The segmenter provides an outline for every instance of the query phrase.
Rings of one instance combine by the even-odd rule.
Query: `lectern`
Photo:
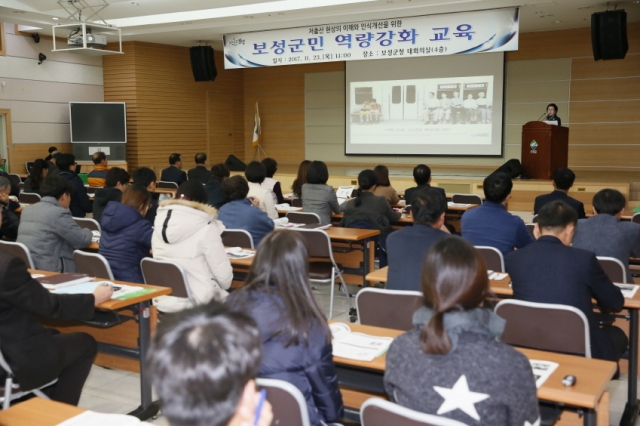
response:
[[[553,125],[538,121],[533,121],[525,124],[522,129],[522,153],[521,158],[523,170],[523,177],[530,179],[551,179],[554,170],[561,167],[567,167],[568,161],[568,141],[569,129],[565,127]]]

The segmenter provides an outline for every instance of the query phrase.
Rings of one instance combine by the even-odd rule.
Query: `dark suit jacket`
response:
[[[435,187],[431,187],[430,184],[426,184],[422,185],[419,185],[415,187],[409,188],[405,190],[405,196],[406,204],[408,205],[412,204],[412,197],[419,192],[431,188],[433,188],[441,192],[443,196],[446,200],[446,193],[444,189],[443,188]]]
[[[624,298],[620,290],[609,279],[592,252],[566,246],[558,239],[552,236],[542,236],[535,242],[508,255],[505,261],[507,271],[512,279],[514,298],[525,301],[569,305],[581,310],[588,319],[590,328],[592,357],[617,361],[613,344],[599,326],[593,311],[591,299],[595,299],[600,309],[617,311],[623,307]]]
[[[208,204],[218,209],[219,209],[227,202],[222,191],[222,183],[214,179],[210,179],[205,185],[205,189],[208,195]]]
[[[211,173],[206,167],[201,165],[197,165],[196,167],[188,171],[188,180],[192,181],[193,180],[197,181],[203,184],[207,183],[211,177]]]
[[[53,337],[52,333],[43,327],[38,318],[43,317],[62,319],[92,319],[95,313],[93,294],[69,295],[56,295],[51,293],[30,276],[23,261],[20,259],[0,250],[0,347],[18,382],[26,390],[48,383],[59,376],[62,368],[63,349]]]
[[[538,214],[540,209],[546,204],[550,202],[560,200],[565,202],[571,206],[578,214],[579,219],[585,218],[586,216],[583,203],[567,195],[564,191],[554,190],[553,192],[536,197],[534,204],[534,214]]]
[[[187,180],[187,176],[185,172],[172,165],[162,171],[161,176],[161,181],[174,182],[179,185]]]
[[[429,249],[436,243],[444,238],[450,237],[450,234],[434,228],[429,225],[417,224],[411,227],[405,227],[390,234],[387,239],[386,246],[389,270],[386,288],[396,290],[409,290],[422,291],[420,278],[424,256]]]
[[[65,170],[59,172],[59,175],[68,180],[73,189],[71,196],[71,202],[69,208],[73,217],[85,218],[86,213],[91,213],[93,210],[93,205],[88,196],[86,188],[82,181],[74,171]]]

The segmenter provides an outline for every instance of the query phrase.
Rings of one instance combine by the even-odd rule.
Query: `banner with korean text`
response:
[[[293,28],[228,35],[224,36],[225,69],[287,65],[352,60],[381,59],[490,52],[517,50],[519,30],[519,8],[504,9],[426,16]]]

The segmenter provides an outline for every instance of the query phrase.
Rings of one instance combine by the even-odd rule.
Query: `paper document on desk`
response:
[[[339,357],[356,360],[369,362],[382,355],[387,351],[393,339],[389,337],[381,337],[368,335],[361,333],[351,332],[347,324],[335,323],[330,325],[333,338],[332,342],[333,348],[333,355]]]
[[[100,231],[94,230],[92,230],[92,242],[99,242],[101,235]]]
[[[352,193],[355,188],[355,186],[340,186],[336,192],[336,196],[338,200],[339,203],[341,204],[346,201],[347,198],[350,198]]]
[[[539,360],[533,360],[529,359],[532,369],[537,388],[540,388],[543,383],[547,380],[554,371],[558,368],[559,364],[554,362]]]
[[[498,281],[503,279],[507,277],[509,275],[506,273],[502,273],[496,272],[489,270],[488,272],[488,276],[489,280],[496,280]]]
[[[239,259],[248,258],[254,256],[255,256],[255,252],[250,250],[244,250],[240,247],[232,247],[230,248],[226,248],[225,251],[227,255],[228,258],[233,259]]]
[[[142,422],[137,418],[133,416],[121,414],[111,414],[99,413],[91,411],[86,411],[59,424],[56,426],[85,426],[89,425],[94,426],[127,426],[150,425],[146,422]]]
[[[470,207],[472,204],[459,203],[447,202],[447,205],[449,208],[454,207],[463,208]]]
[[[638,290],[640,286],[631,284],[625,284],[615,283],[615,285],[619,288],[620,288],[622,293],[625,298],[633,298]]]
[[[66,287],[54,290],[52,293],[57,294],[90,294],[100,285],[108,284],[113,286],[114,291],[110,300],[125,300],[152,292],[154,290],[148,288],[118,284],[116,284],[110,281],[94,281],[92,282],[87,282]]]
[[[300,207],[293,207],[287,203],[283,203],[281,204],[276,204],[275,206],[276,210],[291,211],[299,211],[303,209]]]

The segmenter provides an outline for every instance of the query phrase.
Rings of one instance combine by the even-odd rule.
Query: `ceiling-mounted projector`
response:
[[[86,38],[86,42],[88,47],[103,47],[107,45],[107,40],[106,36],[98,34],[91,34],[90,29],[87,29]],[[74,46],[83,46],[83,40],[81,28],[76,31],[72,32],[67,41],[67,45]]]

